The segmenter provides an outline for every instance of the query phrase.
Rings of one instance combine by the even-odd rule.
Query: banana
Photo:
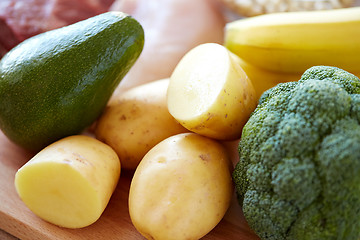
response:
[[[262,93],[268,89],[275,86],[279,83],[299,80],[302,74],[276,72],[263,69],[248,63],[239,57],[238,56],[233,58],[236,63],[242,68],[250,80],[255,90],[257,99],[259,99]]]
[[[275,86],[280,83],[294,81],[296,81],[300,79],[303,73],[303,72],[294,73],[290,73],[277,71],[272,71],[250,64],[237,56],[237,58],[234,58],[235,62],[242,68],[250,80],[255,90],[257,99],[259,99],[262,93],[267,90]],[[352,73],[360,78],[360,72],[358,73]]]
[[[237,55],[246,63],[254,67],[277,74],[301,75],[306,69],[312,66],[319,65],[335,66],[355,74],[360,72],[360,7],[300,12],[291,12],[273,13],[241,19],[226,24],[224,44],[228,49]]]

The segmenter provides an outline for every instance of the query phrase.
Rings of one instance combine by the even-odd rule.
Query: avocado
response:
[[[144,43],[144,32],[140,23],[130,16],[120,12],[107,12],[65,27],[39,34],[22,42],[6,54],[0,61],[0,128],[9,139],[21,147],[34,151],[38,151],[53,142],[63,137],[80,133],[92,124],[99,117],[116,87],[135,62],[142,51]]]

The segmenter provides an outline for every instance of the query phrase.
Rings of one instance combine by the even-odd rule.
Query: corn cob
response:
[[[306,11],[313,10],[321,10],[343,8],[354,6],[356,0],[221,0],[223,3],[236,13],[242,16],[247,17],[259,15],[268,13],[281,12]]]

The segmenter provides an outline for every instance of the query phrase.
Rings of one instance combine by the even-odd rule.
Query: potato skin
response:
[[[17,193],[28,208],[39,217],[51,223],[62,227],[71,228],[80,228],[85,227],[97,221],[105,209],[115,189],[119,179],[121,171],[120,161],[116,153],[107,145],[92,137],[83,135],[73,135],[56,141],[39,152],[16,172],[14,181]]]
[[[187,53],[177,66],[171,76],[167,94],[167,103],[170,114],[181,124],[190,131],[215,139],[228,141],[240,138],[243,127],[257,104],[256,94],[252,83],[245,72],[238,63],[238,57],[227,50],[224,46],[213,43],[206,43],[198,46]]]
[[[153,82],[138,86],[125,92],[121,95],[111,101],[98,122],[96,127],[95,134],[98,139],[111,146],[117,153],[121,162],[122,168],[131,170],[135,169],[143,157],[151,148],[164,139],[176,134],[188,131],[177,122],[170,114],[167,109],[166,96],[167,88],[169,83],[169,79],[162,79]]]
[[[231,162],[223,146],[215,140],[193,133],[184,133],[167,138],[158,144],[148,152],[140,163],[134,174],[130,188],[129,199],[129,209],[131,220],[138,231],[148,239],[199,239],[211,231],[220,221],[229,207],[233,191],[233,186],[231,176]]]

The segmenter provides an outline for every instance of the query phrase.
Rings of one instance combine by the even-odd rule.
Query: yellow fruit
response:
[[[319,11],[274,13],[248,18],[238,20],[227,24],[225,34],[225,40],[224,45],[231,51],[237,55],[246,62],[261,69],[284,73],[301,74],[311,66],[322,65],[336,66],[355,74],[360,73],[360,46],[359,42],[360,34],[360,7],[354,7],[352,8],[336,9]]]
[[[234,59],[241,67],[249,78],[253,85],[256,93],[256,99],[259,99],[262,93],[268,89],[282,82],[296,81],[300,79],[302,73],[285,73],[266,70],[248,63],[238,57]]]

